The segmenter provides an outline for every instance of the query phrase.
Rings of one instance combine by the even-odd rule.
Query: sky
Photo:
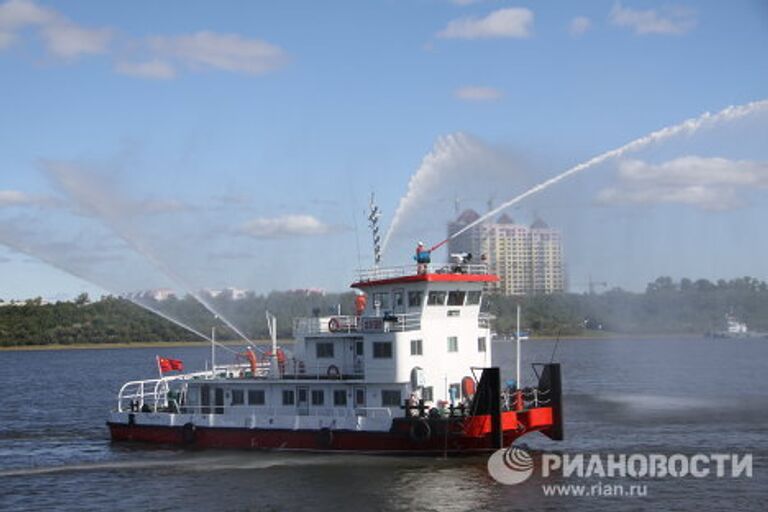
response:
[[[162,287],[186,290],[232,286],[264,292],[299,288],[346,289],[358,269],[372,265],[371,237],[364,214],[372,192],[382,211],[382,231],[387,231],[400,204],[404,213],[384,256],[386,264],[409,264],[415,241],[440,242],[457,207],[484,211],[585,160],[669,125],[728,107],[768,99],[768,2],[643,2],[637,1],[541,2],[434,0],[359,2],[132,2],[11,0],[0,3],[0,299],[69,298],[83,291],[96,295]],[[759,112],[661,142],[586,170],[514,206],[508,213],[524,224],[538,216],[562,231],[570,289],[583,292],[589,278],[636,291],[660,275],[715,279],[748,275],[768,280],[765,258],[768,242],[761,234],[768,209],[768,114]],[[400,201],[414,186],[419,188],[412,205]]]

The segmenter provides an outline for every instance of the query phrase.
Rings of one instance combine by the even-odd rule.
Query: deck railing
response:
[[[363,333],[398,332],[417,330],[421,328],[421,311],[416,313],[394,314],[388,314],[381,316],[365,316],[361,317],[345,315],[340,315],[325,317],[307,317],[294,319],[293,328],[294,337],[299,336],[326,334]]]
[[[463,264],[440,263],[442,264],[426,264],[420,267],[416,264],[390,267],[383,267],[368,269],[358,269],[358,281],[363,282],[397,278],[422,274],[488,274],[487,264],[461,263]]]

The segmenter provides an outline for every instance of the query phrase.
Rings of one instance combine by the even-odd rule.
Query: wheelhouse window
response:
[[[382,309],[389,309],[389,293],[385,292],[380,292],[378,293],[374,293],[373,296],[374,306],[378,305]]]
[[[415,339],[410,341],[410,351],[411,355],[423,355],[423,340],[421,339]]]
[[[433,401],[434,393],[434,388],[431,386],[427,387],[423,387],[421,394],[422,399],[426,402]]]
[[[231,405],[243,405],[244,403],[244,391],[242,390],[232,390],[231,393]]]
[[[478,339],[478,343],[477,348],[478,346],[478,352],[485,352],[487,351],[486,344],[486,337],[479,337]]]
[[[393,307],[396,308],[401,308],[404,306],[404,302],[403,291],[396,291],[392,293],[393,303]]]
[[[313,406],[320,406],[324,405],[324,390],[321,389],[311,390],[311,402]]]
[[[466,294],[466,292],[462,291],[452,291],[448,293],[448,306],[463,306]]]
[[[373,357],[379,359],[391,359],[393,355],[392,344],[391,342],[373,342]]]
[[[447,348],[448,352],[458,352],[458,338],[454,336],[452,336],[447,338]]]
[[[479,305],[481,301],[481,291],[471,291],[466,294],[466,306],[473,305]]]
[[[334,358],[334,344],[331,342],[317,342],[316,345],[316,356],[318,359],[323,358]]]
[[[248,390],[248,401],[249,405],[265,405],[265,390]]]
[[[294,405],[295,401],[295,397],[294,390],[283,390],[282,393],[282,402],[283,406]]]
[[[334,399],[334,406],[339,407],[346,407],[347,403],[347,394],[346,390],[335,390],[333,395]]]
[[[423,304],[423,291],[408,291],[408,308],[421,308]]]
[[[381,394],[382,402],[382,406],[384,407],[399,406],[401,402],[401,390],[382,390]]]
[[[445,305],[446,295],[447,295],[445,291],[430,291],[428,297],[428,305],[433,306],[441,306]]]

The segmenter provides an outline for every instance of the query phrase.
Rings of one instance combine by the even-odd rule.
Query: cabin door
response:
[[[308,387],[301,386],[297,388],[297,400],[296,402],[298,415],[309,415],[309,392]]]
[[[354,392],[354,405],[357,415],[362,416],[366,416],[366,392],[365,387],[355,387]]]

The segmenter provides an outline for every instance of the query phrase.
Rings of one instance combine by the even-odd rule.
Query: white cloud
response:
[[[161,36],[149,38],[148,43],[151,49],[157,54],[176,59],[193,69],[211,68],[250,74],[262,74],[282,66],[287,60],[287,55],[281,48],[258,39],[250,39],[234,34],[220,34],[208,31],[201,31],[194,34],[181,36],[169,37]]]
[[[623,6],[618,2],[613,5],[610,15],[611,24],[621,27],[630,28],[638,35],[651,34],[668,34],[677,35],[685,33],[694,28],[697,22],[695,12],[689,9],[680,7],[671,7],[663,8],[660,12],[655,9],[637,10]]]
[[[472,39],[489,38],[526,38],[531,36],[534,14],[531,10],[524,8],[506,8],[494,11],[485,17],[481,18],[468,17],[450,21],[444,30],[438,33],[438,37],[447,38]]]
[[[588,17],[582,16],[577,16],[570,21],[569,28],[569,33],[573,36],[577,37],[582,35],[591,29],[592,25],[591,21]]]
[[[295,214],[271,218],[255,218],[245,223],[241,228],[241,233],[257,238],[278,238],[294,236],[304,236],[321,235],[326,234],[332,231],[332,227],[309,215]]]
[[[638,160],[626,160],[619,164],[619,182],[617,186],[603,189],[598,193],[597,202],[604,204],[640,204],[671,203],[684,204],[708,210],[722,210],[733,209],[744,204],[738,193],[748,188],[768,188],[768,162],[759,162],[718,158],[707,158],[696,156],[686,156],[658,164],[652,164]]]
[[[15,190],[0,190],[0,207],[24,205],[35,203],[35,199],[23,192]]]
[[[10,0],[0,6],[0,49],[8,47],[16,37],[16,32],[29,27],[37,27],[49,53],[57,57],[65,59],[72,59],[84,54],[102,54],[107,52],[113,35],[112,30],[104,28],[92,29],[85,28],[71,22],[65,17],[53,10],[39,6],[30,0]]]
[[[53,23],[59,19],[59,16],[52,10],[40,7],[30,0],[10,0],[0,6],[0,28],[12,30],[24,28],[31,25],[41,25]]]
[[[158,59],[153,59],[148,61],[138,62],[118,62],[115,66],[115,71],[121,74],[145,78],[165,80],[174,78],[176,75],[176,70],[168,63]]]
[[[503,95],[502,91],[493,87],[481,86],[465,86],[456,90],[454,94],[457,98],[467,101],[494,101],[500,99]]]
[[[289,57],[282,48],[259,39],[245,37],[235,34],[222,34],[204,30],[191,34],[172,36],[155,35],[138,41],[123,36],[124,47],[135,51],[138,55],[115,55],[112,43],[116,32],[108,28],[87,28],[76,24],[53,9],[40,6],[31,0],[10,0],[0,5],[0,50],[10,47],[23,29],[33,28],[42,40],[48,53],[59,59],[71,60],[82,55],[105,54],[115,58],[114,71],[121,74],[152,79],[170,79],[175,77],[178,69],[182,67],[193,70],[214,69],[256,75],[267,73],[284,65]]]
[[[55,23],[43,29],[42,32],[48,51],[55,56],[66,59],[71,59],[84,54],[102,54],[107,53],[114,31],[105,28],[95,29],[86,29],[70,23]]]

